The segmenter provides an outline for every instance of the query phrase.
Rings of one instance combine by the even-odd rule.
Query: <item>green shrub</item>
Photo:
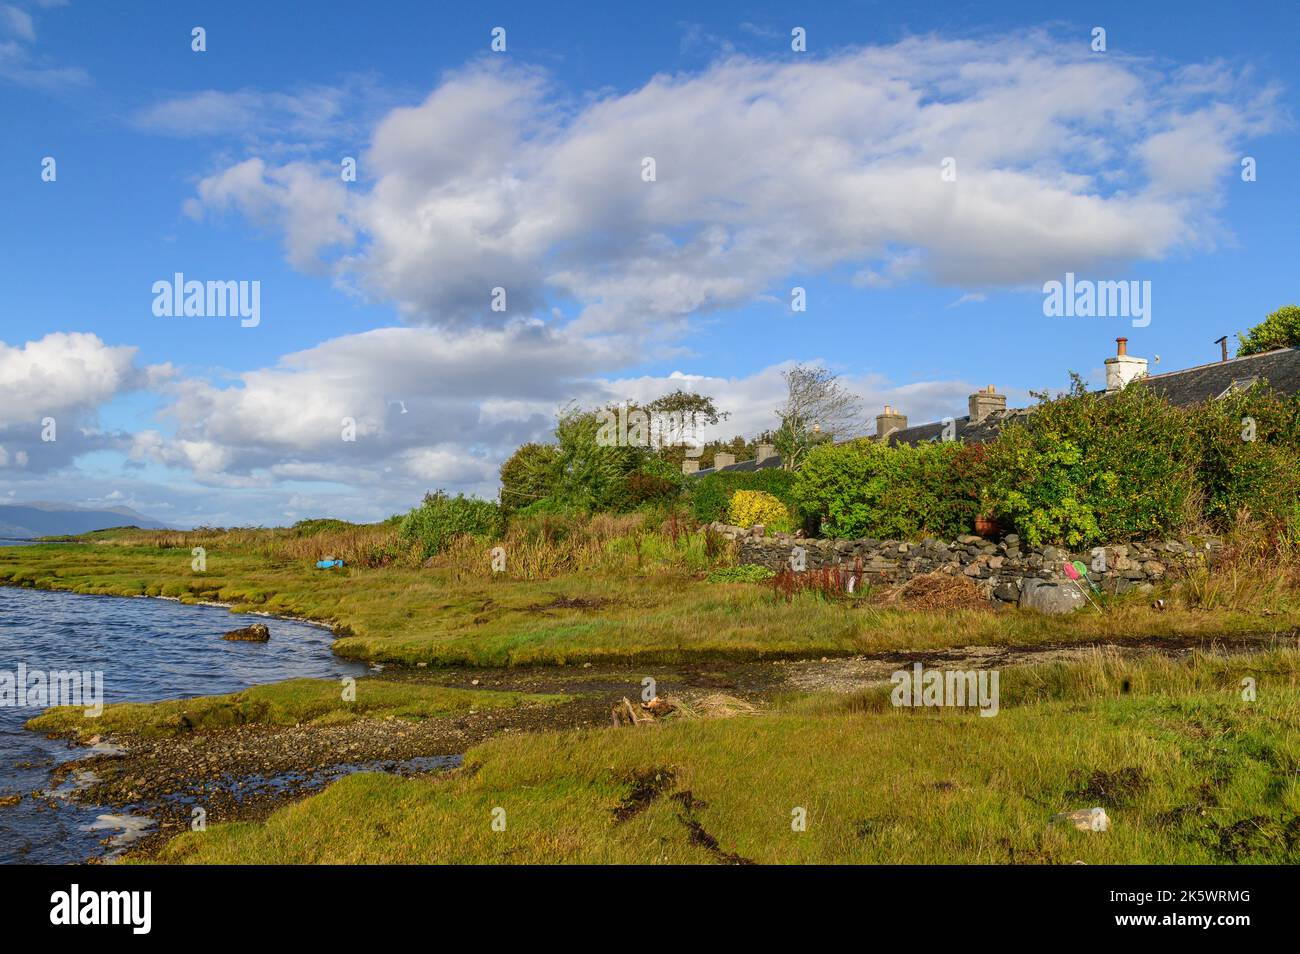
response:
[[[690,481],[688,485],[693,515],[701,523],[709,523],[726,520],[732,497],[737,490],[756,490],[770,494],[780,500],[794,513],[795,507],[793,488],[796,478],[796,473],[776,468],[767,468],[748,472],[726,471],[710,474]]]
[[[1247,511],[1271,533],[1300,542],[1300,396],[1284,396],[1258,386],[1197,407],[1188,412],[1198,442],[1197,479],[1202,499],[1202,514],[1216,530],[1227,531],[1241,512]]]
[[[502,509],[508,513],[513,512],[550,497],[555,491],[560,481],[559,465],[560,453],[558,446],[550,444],[527,443],[521,446],[500,467],[500,500]]]
[[[1041,403],[1024,421],[1010,424],[990,446],[986,459],[989,477],[987,496],[993,511],[1033,546],[1053,542],[1073,547],[1166,534],[1185,526],[1194,513],[1196,494],[1195,456],[1196,442],[1186,415],[1138,382],[1115,394],[1077,393]]]
[[[644,447],[609,443],[600,439],[603,426],[600,412],[583,411],[570,407],[560,414],[555,431],[558,442],[557,483],[552,493],[553,498],[567,508],[588,512],[615,512],[630,509],[625,498],[626,478],[640,469],[649,455]]]
[[[820,517],[822,533],[836,538],[913,538],[925,535],[949,538],[971,531],[978,510],[985,452],[956,442],[923,443],[917,446],[883,444],[874,440],[864,439],[814,448],[798,473],[793,493],[801,512]]]
[[[746,564],[737,566],[718,568],[709,573],[706,579],[711,583],[757,583],[766,581],[775,576],[775,572],[764,566],[753,564]]]
[[[426,495],[421,506],[412,510],[400,524],[399,537],[405,544],[418,546],[421,559],[426,559],[443,551],[454,538],[461,535],[469,535],[486,539],[496,539],[503,529],[503,518],[500,507],[492,502],[459,494],[454,498],[441,491]]]
[[[636,472],[625,478],[621,509],[633,509],[650,504],[659,504],[675,499],[679,493],[679,487],[677,483],[663,477],[643,472]]]
[[[773,495],[763,491],[747,490],[738,490],[732,496],[728,511],[728,520],[732,525],[747,528],[761,524],[770,531],[781,532],[789,532],[793,529],[790,513],[786,505]]]

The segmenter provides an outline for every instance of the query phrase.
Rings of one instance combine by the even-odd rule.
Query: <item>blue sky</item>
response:
[[[875,410],[887,400],[917,421],[964,412],[966,393],[990,382],[1022,404],[1031,388],[1063,387],[1072,368],[1096,380],[1118,334],[1166,371],[1214,359],[1214,341],[1297,299],[1295,48],[1300,9],[1278,5],[942,3],[911,11],[894,4],[654,4],[629,15],[608,4],[312,4],[106,4],[0,0],[0,191],[6,254],[0,260],[0,499],[126,504],[179,525],[273,523],[326,514],[362,519],[401,510],[435,487],[493,495],[498,464],[521,441],[543,438],[560,403],[649,398],[681,384],[711,393],[733,414],[725,431],[753,433],[770,426],[784,368],[798,360],[832,365]],[[1151,319],[1044,317],[1042,284],[1070,270],[1085,278],[1151,282]],[[155,316],[151,286],[179,271],[192,279],[260,282],[261,316],[256,328],[225,318]],[[490,289],[507,289],[507,312],[490,311]],[[807,312],[789,310],[792,287],[807,289]],[[356,182],[338,176],[343,156],[358,159]],[[44,417],[58,421],[57,441],[39,440]],[[794,26],[806,28],[807,52],[790,50]],[[1241,181],[1243,156],[1256,159],[1257,181]],[[357,421],[358,440],[340,439],[342,417]],[[488,49],[496,26],[506,29],[506,52]],[[206,52],[191,50],[193,27],[206,29]],[[656,158],[656,181],[641,179],[643,157]],[[1090,49],[1095,26],[1106,29],[1105,52]],[[56,180],[42,181],[43,158],[56,159]],[[940,179],[943,159],[955,158],[956,180]]]

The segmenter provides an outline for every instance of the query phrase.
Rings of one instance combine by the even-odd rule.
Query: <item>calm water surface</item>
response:
[[[365,665],[342,660],[331,654],[332,635],[327,629],[304,623],[256,617],[271,628],[269,643],[225,642],[222,633],[248,624],[249,618],[217,607],[193,606],[157,599],[109,597],[49,592],[0,586],[0,679],[25,664],[28,671],[102,670],[104,702],[142,701],[230,692],[287,678],[362,675]],[[99,841],[113,834],[116,822],[107,824],[99,817],[113,810],[75,805],[61,798],[57,809],[45,808],[46,801],[25,797],[16,805],[0,805],[0,863],[74,863],[105,852]],[[23,728],[23,722],[40,712],[40,708],[0,705],[0,798],[50,788],[50,772],[59,763],[86,754],[87,749],[48,739]]]

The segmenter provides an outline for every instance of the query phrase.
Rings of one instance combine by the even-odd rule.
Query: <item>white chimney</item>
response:
[[[1146,359],[1127,355],[1127,337],[1120,337],[1116,339],[1117,355],[1105,360],[1106,374],[1106,393],[1113,393],[1122,389],[1135,380],[1147,375],[1148,363]]]

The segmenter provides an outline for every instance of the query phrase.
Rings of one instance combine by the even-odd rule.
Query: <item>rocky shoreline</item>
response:
[[[206,824],[262,819],[280,806],[314,792],[347,773],[366,770],[416,775],[453,769],[466,749],[502,733],[576,727],[608,716],[602,706],[585,705],[577,699],[570,703],[472,711],[462,716],[411,721],[396,718],[364,719],[340,725],[249,725],[156,738],[121,735],[98,741],[97,751],[59,765],[52,775],[53,787],[65,786],[61,795],[86,805],[101,806],[128,815],[150,817],[156,824],[126,852],[126,857],[149,856],[174,835],[191,828],[199,808]],[[49,800],[51,791],[28,796]]]

